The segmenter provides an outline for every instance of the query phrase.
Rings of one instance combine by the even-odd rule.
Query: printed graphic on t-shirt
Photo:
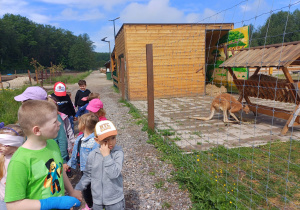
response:
[[[59,182],[59,178],[61,177],[62,173],[62,163],[60,162],[57,164],[54,160],[53,158],[52,158],[48,160],[45,165],[46,166],[48,170],[48,174],[44,182],[44,186],[45,188],[49,188],[50,186],[51,193],[52,195],[61,191],[60,183]]]
[[[61,102],[57,102],[58,107],[59,106],[65,104],[69,103],[67,102],[69,101],[59,101]]]

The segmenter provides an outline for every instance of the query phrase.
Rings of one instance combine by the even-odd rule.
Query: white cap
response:
[[[116,128],[111,121],[105,120],[98,122],[95,127],[95,134],[98,138],[99,141],[101,141],[106,138],[110,136],[117,135],[117,131]]]

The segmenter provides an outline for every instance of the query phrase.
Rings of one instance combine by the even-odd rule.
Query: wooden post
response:
[[[289,128],[290,127],[292,127],[293,126],[296,119],[299,113],[299,108],[300,104],[298,104],[295,108],[293,112],[291,114],[285,125],[281,131],[280,135],[282,136],[285,135]]]
[[[28,69],[28,74],[30,85],[32,85],[31,77],[30,72]]]
[[[273,67],[269,67],[269,75],[272,75],[273,73]]]
[[[17,74],[15,69],[15,75],[17,78]]]
[[[2,90],[4,90],[2,80],[1,71],[0,73],[0,85]]]
[[[228,71],[229,71],[234,80],[237,79],[237,78],[233,71],[231,67],[228,67]]]
[[[41,73],[41,87],[43,87],[43,74],[44,70],[42,68]]]
[[[257,67],[253,75],[257,75],[261,68],[262,67]]]
[[[289,83],[294,83],[294,82],[289,72],[287,67],[282,67],[282,70],[285,76]]]
[[[121,85],[119,87],[121,88],[122,98],[124,101],[125,99],[125,65],[124,58],[121,58],[121,63],[120,68],[121,66],[120,72],[121,70],[120,75],[120,81]]]
[[[148,129],[154,131],[155,124],[154,123],[154,86],[153,67],[153,49],[152,44],[147,44],[146,47],[146,53],[147,71],[147,92],[148,110]]]
[[[37,84],[39,84],[38,79],[38,75],[37,70],[35,70],[36,80]]]

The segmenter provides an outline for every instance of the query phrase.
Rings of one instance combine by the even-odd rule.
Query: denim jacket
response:
[[[86,108],[88,105],[88,103],[83,106],[79,107],[77,113],[76,111],[75,117],[77,117],[77,118],[82,115],[86,113],[88,113],[88,109],[87,111]]]
[[[89,153],[93,150],[97,148],[99,148],[100,145],[94,141],[94,133],[92,133],[85,139],[81,142],[80,153],[80,171],[84,171]],[[78,136],[75,142],[72,153],[71,158],[68,162],[68,166],[73,167],[71,168],[76,169],[77,164],[77,160],[76,158],[77,154],[77,150],[79,141],[84,135],[85,134],[82,134]]]

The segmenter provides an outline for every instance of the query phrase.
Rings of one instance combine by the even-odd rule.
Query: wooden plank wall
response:
[[[146,45],[147,44],[153,44],[154,89],[155,98],[165,98],[174,97],[191,96],[204,93],[205,77],[205,36],[206,30],[215,29],[220,29],[220,25],[216,25],[192,24],[193,25],[155,24],[148,25],[124,24],[123,28],[125,43],[121,43],[121,35],[116,41],[117,56],[125,47],[126,60],[128,96],[128,100],[145,100],[147,97]],[[204,68],[201,72],[196,73],[200,68]],[[231,23],[225,27],[231,28]],[[120,50],[118,49],[120,44]]]
[[[124,30],[122,30],[118,35],[115,41],[116,41],[115,46],[115,56],[117,64],[117,75],[120,75],[120,61],[119,56],[123,54],[124,56],[124,60],[126,59],[125,52],[125,45]],[[118,85],[120,82],[120,76],[118,76]]]

